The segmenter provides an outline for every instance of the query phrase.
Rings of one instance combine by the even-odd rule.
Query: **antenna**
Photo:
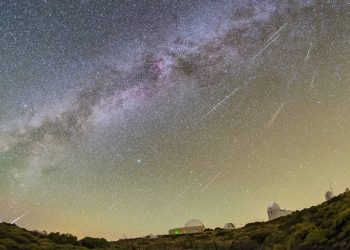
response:
[[[331,183],[329,179],[328,180],[330,188],[330,190],[326,192],[325,196],[326,200],[327,201],[328,201],[333,198],[333,188]]]
[[[330,180],[328,179],[329,184],[331,193],[333,194],[333,188]]]

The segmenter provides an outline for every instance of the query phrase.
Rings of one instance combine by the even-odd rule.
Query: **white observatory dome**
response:
[[[270,203],[268,206],[267,210],[270,211],[279,210],[280,208],[280,207],[277,203],[273,202],[275,203]]]
[[[224,225],[224,229],[230,230],[228,229],[234,229],[235,227],[233,223],[227,223]]]
[[[185,225],[185,227],[190,227],[203,226],[204,228],[204,225],[200,220],[196,219],[192,219],[188,221]]]

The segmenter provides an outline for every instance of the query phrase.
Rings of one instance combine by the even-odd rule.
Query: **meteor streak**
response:
[[[282,102],[279,108],[274,115],[270,121],[268,122],[267,127],[270,127],[274,122],[280,112],[284,106],[284,103]]]
[[[317,71],[316,69],[313,75],[312,79],[310,83],[310,88],[313,88],[314,87],[314,83],[317,72]]]
[[[256,56],[257,57],[269,47],[279,38],[280,34],[279,34],[273,39],[262,49],[251,59],[251,61],[255,60]]]
[[[312,44],[311,42],[306,56],[306,57],[304,61],[304,65],[306,63],[309,57],[311,49],[312,49]]]
[[[228,95],[222,100],[218,103],[210,110],[203,116],[198,120],[202,120],[216,109],[221,105],[229,98],[237,92],[240,88],[239,86],[238,88],[237,88]]]
[[[205,187],[201,190],[202,192],[206,190],[221,174],[221,172],[219,172]]]
[[[15,224],[16,223],[25,216],[28,214],[26,213],[18,217],[11,222],[11,224]]]
[[[279,35],[279,33],[287,24],[288,23],[284,23],[271,37],[267,40],[267,42],[271,41],[278,33]]]

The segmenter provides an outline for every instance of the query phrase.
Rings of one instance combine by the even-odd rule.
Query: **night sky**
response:
[[[350,183],[350,2],[345,0],[297,0],[293,1],[261,0],[158,0],[72,1],[47,0],[17,1],[0,1],[0,218],[8,222],[24,214],[18,225],[30,229],[66,232],[82,237],[86,235],[111,239],[167,233],[168,229],[183,226],[188,219],[199,218],[209,228],[222,227],[228,221],[240,226],[250,222],[267,220],[266,208],[269,202],[278,202],[282,208],[295,210],[321,203],[331,183],[336,194],[343,192]]]

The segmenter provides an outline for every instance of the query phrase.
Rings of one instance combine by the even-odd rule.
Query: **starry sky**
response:
[[[114,0],[61,0],[0,1],[0,219],[10,221],[24,214],[18,225],[30,229],[67,232],[83,237],[87,235],[114,240],[124,236],[133,237],[154,234],[165,234],[171,228],[183,226],[190,218],[199,218],[208,227],[215,228],[231,221],[238,226],[267,219],[266,209],[269,202],[278,202],[282,208],[297,210],[320,203],[331,183],[336,194],[344,191],[350,184],[350,2],[341,0],[302,0],[288,1],[266,0]]]

